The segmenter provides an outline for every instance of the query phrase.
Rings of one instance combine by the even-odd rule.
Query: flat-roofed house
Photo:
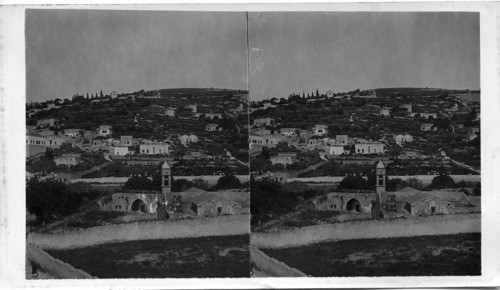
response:
[[[160,143],[154,143],[150,144],[140,144],[140,154],[152,155],[161,154],[168,154],[169,152],[169,148],[168,144]]]
[[[278,153],[276,156],[271,158],[270,160],[273,165],[276,164],[289,165],[295,163],[297,160],[297,153]]]
[[[316,135],[326,135],[328,131],[328,126],[326,125],[315,125],[313,129],[313,134]]]
[[[274,119],[269,117],[265,118],[258,118],[253,120],[253,125],[254,127],[263,126],[269,126],[273,125],[274,121]]]
[[[47,136],[47,145],[52,148],[58,148],[67,141],[66,140],[64,137],[62,137],[54,135],[50,136]]]
[[[280,134],[284,135],[285,136],[289,137],[297,135],[297,130],[298,132],[297,128],[281,128],[280,130]]]
[[[210,123],[211,124],[207,124],[205,127],[205,130],[209,132],[212,132],[217,131],[218,124]]]
[[[81,136],[80,135],[80,133],[81,129],[72,128],[70,129],[64,129],[64,134],[65,136],[73,138]]]
[[[347,145],[348,143],[348,135],[336,135],[335,140],[335,145]]]
[[[119,146],[133,146],[133,136],[127,135],[123,135],[119,137],[121,138],[120,139]]]
[[[112,133],[112,126],[108,125],[100,125],[98,131],[98,135],[103,136],[110,136]]]
[[[384,152],[384,144],[379,142],[368,142],[366,143],[359,143],[355,144],[355,153],[358,154],[383,154]]]
[[[113,148],[113,155],[124,156],[129,154],[129,148],[125,146],[116,146],[114,147]]]
[[[398,145],[403,145],[404,143],[408,143],[413,142],[413,138],[412,135],[408,134],[397,134],[399,135],[394,135],[393,138]]]
[[[52,127],[56,125],[57,121],[57,120],[53,118],[48,118],[50,119],[43,119],[37,120],[37,126],[42,127],[40,128],[48,127]]]
[[[59,157],[54,159],[54,161],[56,165],[60,165],[73,166],[78,164],[79,162],[80,164],[81,156],[80,154],[70,153],[72,154],[63,154]]]
[[[192,134],[188,135],[183,135],[179,136],[179,142],[180,140],[181,144],[186,145],[190,143],[197,143],[198,141],[198,137],[196,135]]]

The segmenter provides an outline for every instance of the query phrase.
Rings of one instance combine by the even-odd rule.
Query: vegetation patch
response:
[[[111,243],[89,247],[63,250],[47,250],[48,253],[56,258],[99,278],[185,278],[236,277],[249,277],[250,270],[249,249],[249,235],[240,235],[236,236],[226,236],[176,239],[131,241],[119,243]]]
[[[467,234],[374,239],[347,240],[334,242],[326,242],[297,247],[277,249],[261,249],[266,254],[280,261],[309,275],[320,277],[385,276],[452,276],[481,275],[481,234],[477,233]]]

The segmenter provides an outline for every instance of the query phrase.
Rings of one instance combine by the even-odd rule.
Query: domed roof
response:
[[[385,167],[382,161],[380,159],[376,166],[376,169],[385,169]]]
[[[162,166],[162,169],[170,169],[170,167],[167,161],[165,161]]]

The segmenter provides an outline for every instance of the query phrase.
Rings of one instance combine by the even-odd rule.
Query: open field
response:
[[[316,277],[349,276],[444,276],[481,275],[481,234],[477,233],[467,234],[432,236],[420,236],[416,237],[352,240],[325,242],[298,247],[275,249],[261,249],[266,254],[284,263],[305,273]]]
[[[228,236],[158,240],[147,240],[105,244],[91,247],[63,250],[46,250],[50,255],[90,274],[102,278],[198,278],[221,277],[249,277],[250,270],[249,251],[249,235],[240,235],[238,236]]]

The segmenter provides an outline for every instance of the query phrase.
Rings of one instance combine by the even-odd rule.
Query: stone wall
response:
[[[249,215],[237,215],[233,216],[223,216],[210,218],[176,221],[155,221],[103,226],[51,234],[37,233],[29,233],[27,240],[27,244],[31,244],[44,249],[61,249],[85,247],[104,243],[140,240],[161,239],[190,238],[208,236],[239,235],[250,233],[250,219]]]
[[[96,277],[94,277],[87,273],[55,258],[51,256],[47,253],[40,249],[36,247],[31,245],[27,245],[26,252],[28,260],[38,265],[48,273],[52,275],[57,278],[66,279],[92,279]]]
[[[256,266],[264,273],[272,277],[307,277],[307,275],[300,271],[287,265],[286,264],[268,256],[264,253],[255,247],[251,246],[250,251],[251,262]]]
[[[481,232],[481,214],[465,214],[463,215],[444,215],[421,218],[390,220],[355,221],[323,225],[312,226],[298,229],[268,233],[252,233],[251,238],[251,245],[261,248],[273,248],[297,246],[320,242],[330,240],[342,240],[359,239],[382,238],[403,237],[429,235],[439,235],[465,233]]]

